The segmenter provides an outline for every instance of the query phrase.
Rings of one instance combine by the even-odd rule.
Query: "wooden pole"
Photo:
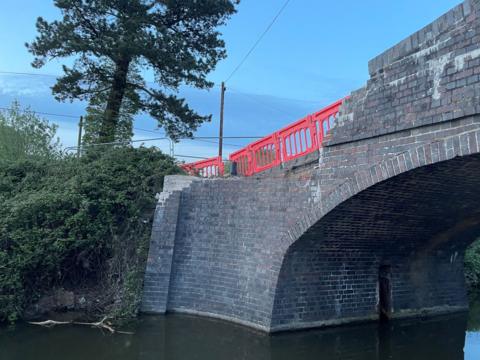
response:
[[[224,114],[224,98],[226,89],[225,84],[226,83],[222,82],[221,87],[221,97],[220,114],[220,118],[219,139],[219,157],[222,157],[223,147],[223,134]]]
[[[81,144],[82,138],[83,120],[83,116],[81,116],[79,122],[78,142],[77,145],[77,157],[80,157],[81,153]]]

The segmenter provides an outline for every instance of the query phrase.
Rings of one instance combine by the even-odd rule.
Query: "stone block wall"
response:
[[[343,105],[336,123],[320,154],[318,179],[323,194],[331,193],[348,178],[361,177],[372,177],[369,173],[376,164],[402,158],[402,154],[413,148],[425,148],[426,152],[419,155],[433,161],[448,150],[438,148],[437,142],[450,137],[454,147],[461,143],[477,148],[479,137],[473,131],[479,129],[479,118],[474,115],[480,113],[480,0],[467,0],[433,22],[370,61],[369,66],[370,78],[365,87],[353,92]],[[454,135],[472,138],[467,140],[457,138],[453,141]]]
[[[177,228],[178,210],[179,212],[181,190],[189,186],[196,178],[184,176],[169,176],[165,178],[163,192],[157,196],[158,201],[154,216],[146,271],[145,273],[143,295],[141,310],[147,313],[164,313],[166,310],[168,297],[174,246]]]
[[[330,144],[336,144],[374,137],[452,120],[480,112],[480,29],[479,13],[480,2],[476,0],[467,0],[421,30],[410,36],[395,46],[370,61],[369,65],[370,79],[365,87],[353,93],[344,106],[342,115],[339,120]]]
[[[376,319],[379,315],[379,275],[381,266],[389,266],[391,270],[391,283],[392,317],[437,313],[466,309],[467,305],[463,274],[463,256],[466,246],[480,234],[480,193],[475,194],[475,189],[480,183],[476,180],[480,174],[480,155],[471,157],[459,158],[404,173],[356,195],[339,205],[321,219],[292,244],[285,255],[277,286],[271,326],[272,331],[313,327]]]
[[[335,127],[319,153],[252,178],[207,179],[168,178],[157,210],[145,280],[143,310],[151,312],[176,311],[211,316],[236,322],[266,331],[275,331],[378,318],[378,279],[380,265],[391,265],[393,316],[457,310],[465,307],[462,258],[465,247],[480,230],[480,201],[478,189],[480,185],[480,57],[480,0],[467,0],[439,19],[370,62],[369,67],[371,78],[365,87],[353,93],[343,106]]]
[[[301,187],[289,187],[289,183],[282,178],[245,179],[205,180],[193,184],[182,193],[177,229],[171,285],[167,310],[212,316],[238,322],[249,326],[268,331],[270,322],[276,275],[281,265],[281,249],[273,244],[278,244],[282,234],[308,201],[308,193]]]

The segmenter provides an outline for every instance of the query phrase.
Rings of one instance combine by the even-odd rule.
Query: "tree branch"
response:
[[[103,319],[97,322],[86,322],[66,321],[62,321],[48,320],[40,322],[29,322],[29,324],[41,326],[49,328],[58,325],[81,325],[90,326],[96,328],[109,330],[108,331],[113,334],[115,333],[122,334],[134,335],[132,332],[118,331],[113,328],[111,323],[107,321],[108,317],[104,317]]]

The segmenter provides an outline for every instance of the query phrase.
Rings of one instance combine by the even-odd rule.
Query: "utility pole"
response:
[[[223,134],[224,114],[224,98],[226,89],[225,84],[225,82],[221,82],[221,97],[220,114],[220,118],[219,139],[219,157],[222,157],[223,147]]]
[[[81,116],[79,122],[78,142],[77,147],[77,157],[80,157],[81,153],[81,142],[82,138],[83,120],[83,116]]]

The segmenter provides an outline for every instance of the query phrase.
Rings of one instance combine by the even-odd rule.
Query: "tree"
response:
[[[108,93],[104,92],[99,94],[91,99],[89,104],[86,110],[87,114],[84,120],[84,135],[81,141],[85,144],[94,144],[102,142],[100,135],[102,129],[103,119],[106,110],[108,99]],[[130,100],[130,96],[126,96],[122,102],[113,135],[113,141],[118,142],[128,142],[133,137],[133,115],[139,111],[138,104]],[[133,76],[131,71],[129,76]]]
[[[105,94],[102,94],[91,100],[89,105],[86,109],[87,114],[84,120],[84,133],[82,139],[82,144],[96,144],[101,143],[99,136],[101,131],[103,115],[105,112],[107,100]],[[127,143],[133,137],[133,115],[131,115],[137,111],[134,109],[135,105],[127,97],[123,102],[119,112],[117,123],[114,134],[114,142],[123,142]]]
[[[75,56],[75,61],[72,67],[63,66],[64,75],[58,79],[52,90],[56,98],[61,101],[78,99],[91,101],[102,95],[106,100],[98,138],[103,142],[114,141],[122,104],[127,98],[136,113],[142,111],[153,116],[172,138],[191,135],[203,122],[210,120],[211,116],[201,116],[191,109],[185,101],[177,96],[180,85],[185,84],[202,89],[211,88],[214,84],[206,79],[207,74],[214,69],[218,61],[226,56],[225,45],[217,29],[234,13],[238,0],[55,0],[55,5],[60,9],[63,16],[62,20],[49,22],[40,17],[37,22],[38,37],[31,43],[26,45],[35,58],[32,65],[38,69],[51,59]],[[144,73],[154,73],[155,86],[149,86],[144,77]]]
[[[55,138],[57,126],[48,122],[47,120],[41,118],[27,108],[22,110],[18,102],[14,102],[8,110],[0,112],[0,162],[12,162],[21,159],[32,157],[42,157],[44,158],[56,156],[59,152],[59,140]]]

